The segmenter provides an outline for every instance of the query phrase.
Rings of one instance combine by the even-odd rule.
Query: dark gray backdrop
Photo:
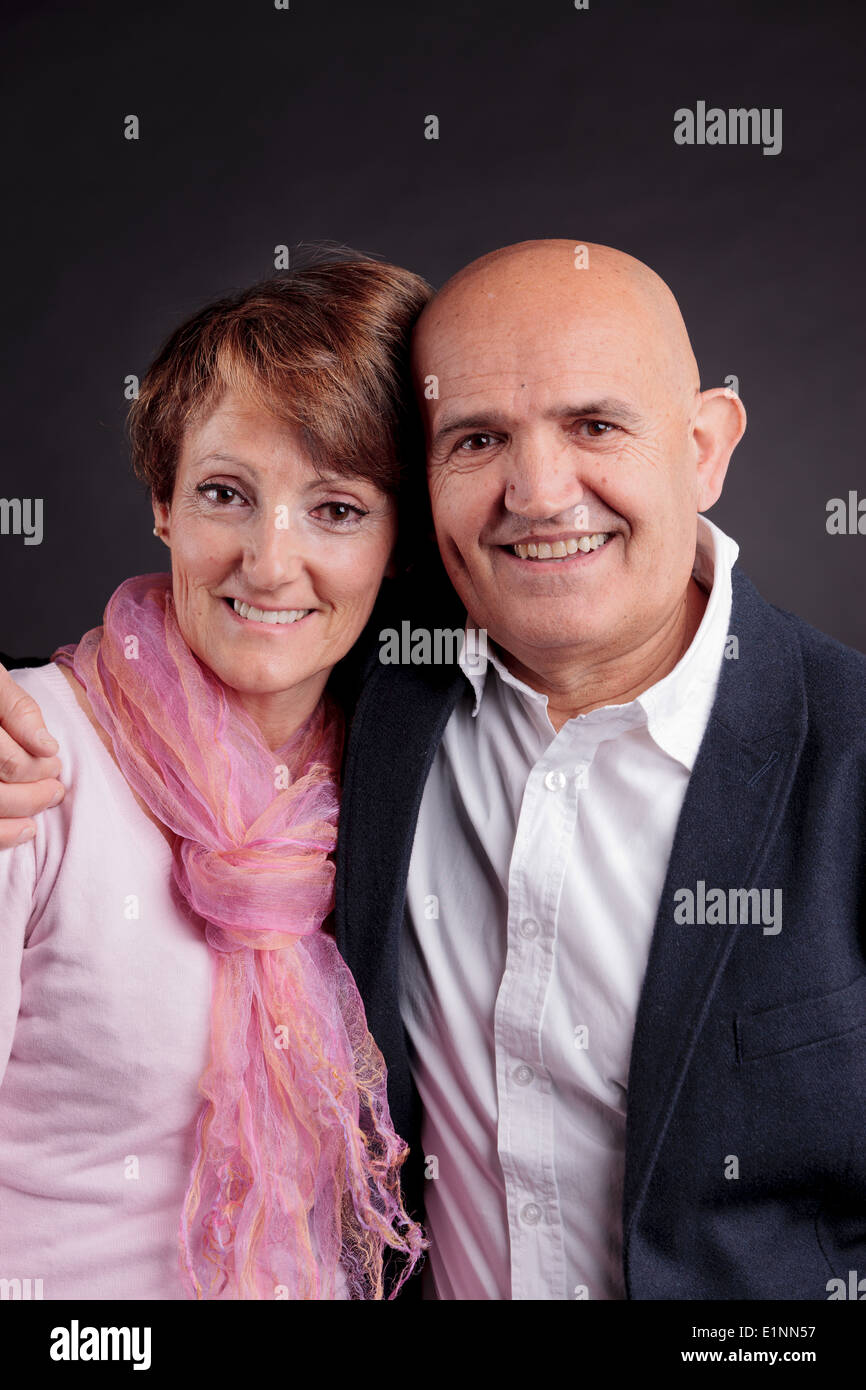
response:
[[[269,0],[164,5],[107,3],[5,5],[4,309],[2,496],[44,498],[44,542],[26,547],[21,536],[0,535],[4,609],[0,648],[17,655],[47,653],[99,621],[108,593],[127,575],[166,567],[144,495],[128,472],[123,377],[142,373],[163,336],[189,311],[218,294],[273,272],[273,246],[330,238],[407,265],[437,284],[469,260],[498,245],[540,235],[607,242],[647,261],[667,279],[681,302],[706,386],[736,375],[750,425],[713,518],[741,543],[741,563],[768,598],[866,651],[866,535],[829,536],[825,527],[827,499],[866,489],[859,428],[864,373],[862,268],[863,22],[856,3],[624,3],[596,0],[579,12],[572,0],[388,3],[384,0],[294,0],[282,11]],[[682,147],[673,142],[674,109],[701,101],[720,107],[783,108],[783,149],[776,157],[750,146]],[[140,140],[124,140],[124,116],[140,117]],[[440,140],[424,139],[424,117],[439,116]]]

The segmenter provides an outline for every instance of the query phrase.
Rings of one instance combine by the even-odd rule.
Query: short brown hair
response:
[[[300,429],[315,465],[366,478],[388,495],[397,496],[409,453],[420,445],[408,367],[411,328],[432,291],[423,279],[402,268],[353,253],[351,258],[316,253],[307,263],[206,306],[172,333],[147,371],[128,417],[133,466],[158,502],[170,503],[185,428],[216,406],[224,393],[232,389]]]

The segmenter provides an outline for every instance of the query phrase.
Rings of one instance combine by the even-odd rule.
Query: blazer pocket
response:
[[[737,1015],[735,1019],[735,1034],[738,1061],[742,1063],[807,1046],[826,1042],[866,1027],[866,974],[848,985],[830,992],[751,1014]]]

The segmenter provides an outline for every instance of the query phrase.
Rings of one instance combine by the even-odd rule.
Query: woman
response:
[[[51,721],[59,742],[68,793],[60,806],[40,820],[36,839],[0,859],[0,1250],[5,1278],[40,1278],[45,1298],[381,1298],[385,1249],[400,1252],[406,1277],[424,1244],[402,1207],[398,1173],[406,1148],[390,1127],[382,1059],[369,1034],[355,983],[322,925],[331,903],[342,719],[325,683],[363,630],[395,549],[407,334],[429,291],[420,279],[394,267],[358,259],[315,264],[208,307],[174,333],[148,372],[131,413],[132,461],[151,491],[155,531],[171,551],[171,573],[123,582],[108,602],[103,625],[55,654],[55,665],[15,673]]]

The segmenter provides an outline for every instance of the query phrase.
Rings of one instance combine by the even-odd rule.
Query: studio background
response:
[[[827,501],[866,487],[859,427],[863,405],[863,20],[855,4],[625,3],[597,0],[581,11],[569,0],[429,4],[308,0],[131,5],[108,3],[4,5],[4,225],[3,498],[43,498],[44,536],[39,546],[0,534],[0,574],[6,595],[0,649],[14,655],[45,654],[99,622],[107,596],[129,574],[167,568],[144,491],[129,472],[123,380],[142,373],[165,335],[201,303],[274,272],[274,247],[333,240],[411,267],[438,286],[463,264],[497,246],[546,235],[609,243],[646,261],[665,278],[680,301],[706,388],[734,375],[750,418],[720,501],[708,514],[740,543],[740,563],[768,599],[866,652],[866,535],[827,535]],[[719,107],[783,108],[783,150],[773,157],[757,146],[677,146],[674,111],[700,102]],[[123,138],[129,114],[140,119],[139,140]],[[424,138],[429,115],[439,117],[439,140]]]

